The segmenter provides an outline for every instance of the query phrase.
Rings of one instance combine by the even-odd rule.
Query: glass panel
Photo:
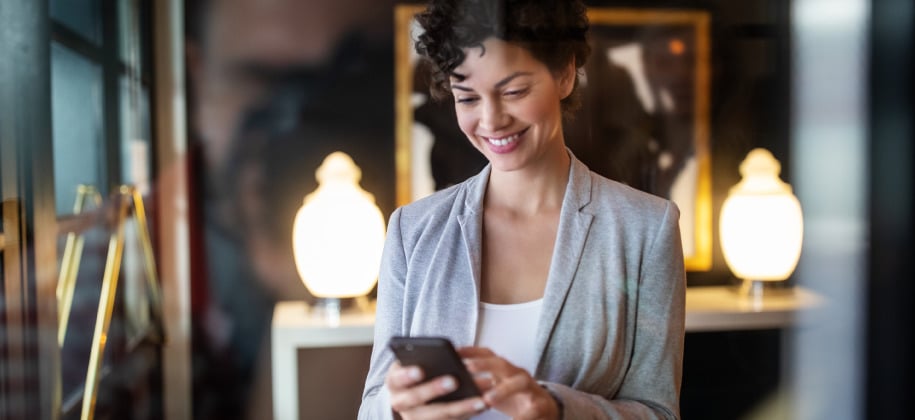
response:
[[[100,0],[50,0],[50,14],[53,19],[98,45],[101,44],[102,19],[101,14]]]
[[[6,238],[4,233],[3,210],[2,199],[0,199],[0,278],[3,278],[4,274],[3,257],[3,252],[6,247]],[[3,146],[0,144],[0,169],[2,169],[3,163]],[[0,170],[0,194],[4,192],[2,187],[3,175],[2,170]],[[5,299],[0,295],[0,308],[4,307],[5,303]],[[6,196],[4,195],[0,195],[1,198]]]
[[[140,39],[139,12],[137,2],[133,0],[119,1],[117,5],[118,9],[119,55],[121,60],[131,69],[138,70],[140,55]]]
[[[122,76],[120,83],[120,100],[121,136],[120,145],[122,168],[121,176],[122,182],[135,185],[140,189],[141,194],[145,194],[149,187],[151,156],[150,136],[151,138],[149,115],[150,115],[148,90],[139,83],[131,80],[129,76]]]
[[[102,110],[103,81],[101,67],[61,45],[54,43],[52,47],[51,63],[52,69],[52,112],[56,209],[58,215],[71,213],[75,201],[77,186],[81,184],[90,184],[95,186],[104,192],[106,188],[102,174],[104,130]]]

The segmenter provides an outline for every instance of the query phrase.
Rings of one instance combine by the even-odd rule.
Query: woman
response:
[[[389,418],[393,411],[405,419],[475,417],[540,419],[633,418],[677,418],[683,344],[685,279],[676,207],[671,203],[604,178],[590,171],[566,149],[562,129],[563,114],[573,111],[578,72],[588,54],[586,8],[578,1],[550,1],[434,0],[418,19],[424,30],[416,50],[435,65],[432,94],[451,93],[460,127],[472,145],[486,157],[490,164],[474,178],[396,210],[391,216],[379,283],[375,344],[359,418]],[[484,396],[448,403],[428,403],[435,398],[455,388],[454,377],[426,378],[416,366],[401,366],[386,347],[390,336],[448,336],[458,348]]]

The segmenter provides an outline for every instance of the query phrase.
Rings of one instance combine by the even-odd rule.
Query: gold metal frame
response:
[[[103,357],[117,290],[125,239],[125,225],[128,219],[128,212],[131,206],[137,218],[137,224],[146,262],[146,273],[153,316],[157,321],[161,321],[161,314],[158,279],[145,211],[141,196],[136,188],[129,186],[121,186],[115,198],[117,206],[117,214],[115,230],[110,236],[106,263],[101,290],[84,390],[81,419],[86,420],[94,418],[94,412],[100,378]]]
[[[696,36],[695,103],[695,120],[694,124],[695,154],[698,166],[696,198],[693,223],[695,228],[695,254],[685,256],[686,269],[692,271],[708,271],[712,265],[712,226],[711,165],[709,144],[710,132],[710,95],[711,89],[710,66],[710,14],[704,11],[644,9],[588,8],[588,16],[592,25],[688,25],[694,27]],[[410,37],[410,26],[415,15],[425,8],[421,5],[398,5],[395,9],[395,82],[396,138],[395,147],[396,183],[396,197],[398,206],[411,202],[411,132],[414,121],[411,101],[413,69],[409,62],[412,41]]]
[[[83,251],[84,239],[82,233],[68,232],[65,247],[63,252],[56,290],[59,307],[58,342],[62,347],[65,339],[75,289],[75,285]],[[102,196],[94,186],[79,184],[77,188],[77,193],[73,208],[73,214],[81,214],[89,197],[98,208],[102,203]]]

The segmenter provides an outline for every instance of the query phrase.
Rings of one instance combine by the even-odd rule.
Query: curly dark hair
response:
[[[493,37],[522,46],[554,72],[562,71],[573,59],[578,70],[584,65],[590,53],[590,48],[586,37],[589,26],[585,5],[579,0],[431,0],[426,10],[416,17],[424,31],[418,38],[415,47],[420,56],[432,63],[430,90],[433,97],[437,99],[447,98],[451,93],[449,79],[453,72],[465,59],[464,48],[481,47],[485,39]],[[572,94],[561,101],[564,116],[568,117],[581,105],[577,94],[578,76],[577,70]]]

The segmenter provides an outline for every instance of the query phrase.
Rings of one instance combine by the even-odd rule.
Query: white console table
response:
[[[299,420],[299,382],[297,364],[297,353],[300,348],[359,346],[371,345],[373,341],[374,309],[346,311],[342,313],[336,325],[329,323],[327,319],[315,314],[305,302],[295,301],[279,302],[275,307],[272,323],[271,339],[273,408],[275,420]]]
[[[272,325],[272,375],[274,419],[279,420],[299,420],[297,352],[300,348],[355,346],[371,345],[373,340],[374,308],[345,312],[341,315],[338,326],[330,325],[326,319],[314,315],[303,301],[279,302],[275,307]],[[791,327],[794,323],[797,312],[815,308],[822,304],[822,299],[814,293],[801,288],[794,288],[792,292],[766,296],[756,299],[739,295],[732,286],[688,287],[686,295],[686,317],[685,326],[687,332],[730,331]]]
[[[720,286],[711,286],[707,287],[688,287],[686,295],[686,314],[685,327],[687,332],[724,331],[746,330],[789,327],[794,325],[798,312],[817,308],[823,303],[823,299],[814,293],[803,288],[797,287],[777,293],[756,298],[740,295],[734,287]]]

